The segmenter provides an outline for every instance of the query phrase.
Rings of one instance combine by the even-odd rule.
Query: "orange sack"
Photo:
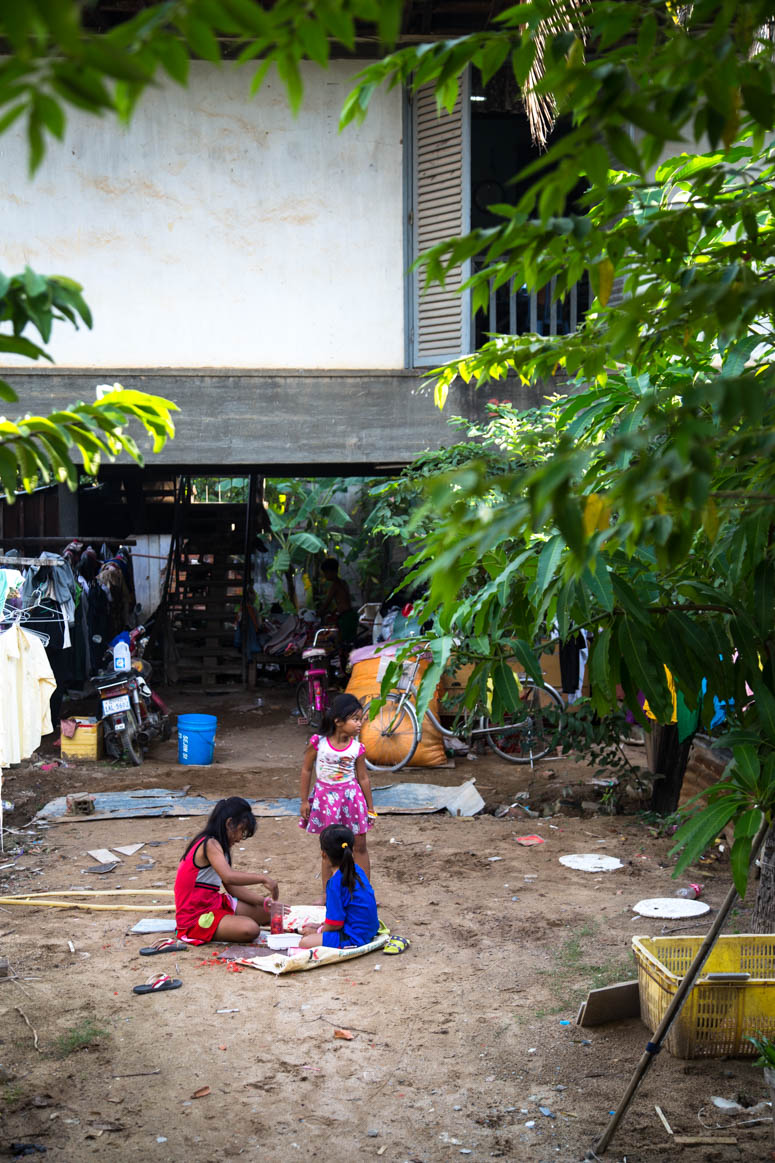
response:
[[[374,656],[355,660],[346,690],[365,704],[368,700],[379,697],[380,693],[382,673],[395,651],[390,652],[389,648]],[[425,716],[422,726],[421,738],[409,765],[413,767],[442,767],[447,761],[442,735]],[[389,765],[396,761],[394,745],[389,739],[382,738],[375,724],[364,719],[359,737],[366,750],[366,756],[371,763]],[[414,681],[417,689],[430,660],[421,658]],[[430,704],[430,710],[438,719],[439,713],[438,690]],[[405,664],[413,669],[416,660],[412,659]]]

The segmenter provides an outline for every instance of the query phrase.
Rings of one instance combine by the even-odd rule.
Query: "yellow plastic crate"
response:
[[[663,1043],[673,1056],[686,1059],[702,1057],[752,1056],[757,1052],[746,1037],[762,1034],[775,1039],[775,935],[742,934],[720,937],[703,967],[702,972]],[[651,1032],[655,1032],[704,939],[699,937],[633,937],[633,951],[638,967],[641,1018]],[[749,980],[734,982],[707,981],[708,973],[749,973]]]
[[[77,725],[74,735],[69,739],[62,732],[61,741],[61,755],[63,759],[88,760],[97,760],[101,758],[103,753],[103,725],[96,718],[73,716]]]

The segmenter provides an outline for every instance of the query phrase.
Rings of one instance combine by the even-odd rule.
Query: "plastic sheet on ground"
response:
[[[64,823],[93,822],[100,819],[120,819],[137,817],[208,816],[218,801],[202,797],[185,795],[181,790],[153,788],[119,792],[93,792],[95,812],[89,816],[66,815],[66,797],[59,797],[46,804],[35,817],[35,822]],[[373,789],[374,806],[379,814],[427,814],[447,810],[453,815],[473,816],[483,809],[484,801],[475,788],[473,779],[457,786],[447,787],[433,784],[399,783]],[[256,817],[271,817],[300,816],[300,801],[297,797],[257,800],[250,804]]]
[[[279,951],[271,955],[250,955],[250,946],[245,946],[245,956],[233,958],[229,949],[229,960],[235,964],[264,971],[275,975],[302,972],[369,954],[382,948],[390,938],[390,931],[380,922],[380,928],[374,940],[364,945],[340,949],[321,946],[300,950],[291,957]],[[324,919],[325,909],[314,906],[292,906],[291,913],[286,919],[286,925],[299,930],[306,924],[318,924]]]

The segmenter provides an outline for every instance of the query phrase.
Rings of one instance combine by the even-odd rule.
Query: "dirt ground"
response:
[[[673,894],[669,841],[637,815],[536,818],[382,816],[370,837],[372,876],[384,921],[413,942],[403,956],[372,955],[318,971],[276,978],[247,968],[237,973],[198,950],[146,959],[137,950],[151,940],[127,933],[141,913],[0,908],[0,951],[10,962],[11,976],[0,980],[0,1156],[15,1142],[35,1144],[57,1159],[208,1161],[240,1157],[267,1161],[380,1159],[386,1163],[503,1159],[536,1163],[582,1159],[600,1136],[643,1051],[648,1032],[637,1018],[584,1030],[574,1023],[579,1002],[596,986],[635,977],[631,936],[661,934],[662,922],[635,917],[631,905],[645,897]],[[42,772],[27,763],[4,774],[4,798],[14,801],[0,882],[3,895],[71,888],[170,888],[186,841],[203,823],[199,818],[140,819],[25,827],[43,803],[66,792],[191,785],[192,794],[262,796],[297,795],[300,759],[308,731],[292,718],[289,689],[219,695],[168,693],[174,712],[206,711],[220,716],[216,762],[209,768],[178,767],[174,742],[157,745],[140,770],[104,762]],[[680,1061],[665,1051],[657,1058],[605,1158],[637,1163],[683,1158],[691,1163],[770,1159],[772,1124],[723,1115],[711,1105],[712,1095],[752,1103],[768,1097],[761,1074],[749,1060]],[[315,841],[301,834],[294,819],[261,820],[255,837],[234,853],[235,865],[271,871],[287,902],[309,902],[321,895]],[[406,771],[394,778],[455,785],[473,776],[488,803],[508,803],[528,788],[534,805],[550,772],[570,781],[590,778],[583,760],[553,758],[531,772],[485,756],[452,769]],[[87,849],[136,842],[146,846],[107,877],[86,876]],[[597,851],[622,858],[625,868],[599,876],[572,871],[557,863],[560,854]],[[719,906],[730,883],[724,859],[699,870],[709,905]],[[183,979],[183,989],[151,996],[134,996],[131,987],[161,969]],[[654,1110],[658,1103],[676,1134],[734,1138],[735,1145],[674,1146]],[[749,907],[740,907],[726,929],[745,933]],[[515,839],[536,832],[546,841],[524,848]],[[353,1031],[352,1042],[334,1039],[336,1025]],[[56,754],[45,741],[38,757]]]

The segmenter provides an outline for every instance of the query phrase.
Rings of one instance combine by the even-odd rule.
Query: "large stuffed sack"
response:
[[[382,679],[386,667],[395,653],[388,648],[373,656],[357,658],[364,652],[358,651],[350,658],[354,666],[346,689],[365,705],[367,701],[379,697]],[[359,735],[369,761],[377,765],[392,766],[400,757],[396,743],[381,735],[376,722],[365,718]],[[426,714],[423,722],[421,738],[409,765],[415,767],[435,767],[444,765],[447,761],[442,734],[432,724]],[[416,688],[431,660],[420,659],[414,681]],[[434,697],[429,706],[433,714],[438,718],[439,712],[438,698]],[[417,660],[410,660],[405,665],[411,674],[414,670]]]

